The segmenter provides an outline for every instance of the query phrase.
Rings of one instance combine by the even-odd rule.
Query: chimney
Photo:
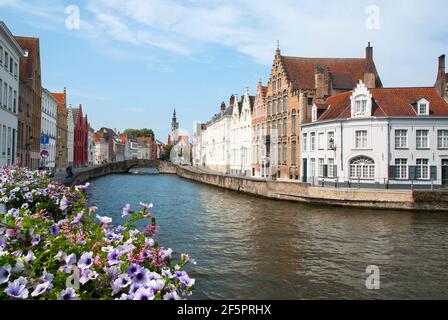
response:
[[[226,107],[225,102],[222,102],[220,109],[221,113],[224,113],[226,109]]]
[[[235,103],[235,97],[233,94],[230,98],[229,102],[229,106],[233,106]]]
[[[316,99],[321,100],[319,99],[324,99],[324,98],[327,93],[326,94],[325,77],[325,69],[319,65],[317,65],[315,71],[315,83],[316,95]]]
[[[445,67],[446,67],[445,62],[445,56],[444,54],[439,57],[438,70],[437,80],[435,86],[436,89],[439,95],[448,101],[448,98],[446,90],[447,86],[446,72]]]
[[[444,54],[439,57],[438,75],[438,78],[445,78],[445,56]]]
[[[373,47],[371,47],[371,43],[369,42],[368,41],[368,45],[366,49],[366,60],[370,62],[373,62]]]

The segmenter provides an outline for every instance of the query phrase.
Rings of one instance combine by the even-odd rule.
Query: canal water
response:
[[[176,254],[188,253],[196,259],[197,265],[190,269],[191,275],[196,279],[197,289],[191,299],[416,299],[448,299],[448,215],[441,213],[418,213],[337,208],[316,206],[263,199],[200,184],[169,175],[136,175],[128,174],[107,176],[93,181],[89,197],[90,204],[99,206],[99,214],[114,217],[114,223],[121,223],[121,209],[126,202],[137,208],[140,201],[154,203],[153,213],[160,227],[158,239],[163,246],[172,248]],[[366,268],[370,265],[378,266],[380,271],[380,290],[370,290],[366,289]]]

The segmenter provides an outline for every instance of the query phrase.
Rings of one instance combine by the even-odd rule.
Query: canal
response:
[[[196,280],[197,288],[191,299],[375,299],[379,298],[416,299],[448,299],[448,215],[441,213],[416,213],[323,207],[262,199],[195,183],[171,175],[136,175],[128,174],[107,176],[93,181],[89,196],[90,204],[99,206],[99,214],[114,217],[114,223],[121,223],[121,209],[126,202],[137,208],[140,201],[154,203],[153,213],[160,227],[158,239],[163,246],[170,247],[178,254],[185,252],[193,256],[198,264],[191,269],[191,274]],[[373,264],[380,268],[380,290],[366,290],[366,267]]]

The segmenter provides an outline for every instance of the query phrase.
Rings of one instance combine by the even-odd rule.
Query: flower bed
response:
[[[128,204],[123,209],[123,215],[128,222],[119,226],[113,226],[111,218],[95,215],[95,207],[88,208],[85,192],[89,185],[79,186],[72,189],[53,183],[43,172],[32,172],[25,169],[13,167],[0,167],[0,299],[56,299],[69,300],[82,299],[169,300],[185,298],[192,293],[195,281],[183,270],[186,265],[195,262],[186,254],[181,255],[179,263],[174,264],[172,258],[172,250],[161,247],[155,239],[156,222],[148,210],[153,206],[141,203],[142,209],[134,212]],[[145,221],[147,226],[140,232],[134,225],[139,221]]]

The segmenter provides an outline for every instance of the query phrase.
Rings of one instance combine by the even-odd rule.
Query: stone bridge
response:
[[[55,176],[54,180],[61,182],[68,186],[73,186],[81,184],[93,179],[111,174],[126,173],[135,168],[153,168],[158,170],[162,174],[176,174],[176,166],[170,162],[155,160],[126,160],[126,161],[110,163],[102,165],[76,169],[74,171],[74,177],[70,179],[65,179],[65,171]]]

